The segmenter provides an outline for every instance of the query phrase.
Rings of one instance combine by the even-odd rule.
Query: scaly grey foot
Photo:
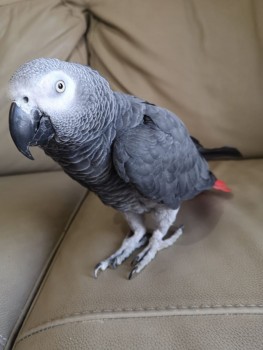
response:
[[[156,237],[153,233],[153,235],[149,241],[148,245],[136,256],[132,263],[133,267],[129,275],[129,279],[131,279],[141,272],[155,257],[157,253],[157,252],[170,246],[173,245],[182,234],[183,232],[183,225],[182,224],[169,238],[165,239],[161,238],[158,236]]]
[[[139,235],[130,235],[125,238],[121,246],[116,252],[106,259],[100,262],[95,266],[94,273],[94,277],[96,278],[98,277],[98,273],[107,269],[107,268],[111,268],[115,269],[115,268],[123,263],[135,250],[144,246],[148,243],[151,236],[148,232],[142,237],[137,236]]]

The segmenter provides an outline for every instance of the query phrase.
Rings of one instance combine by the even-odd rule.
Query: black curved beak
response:
[[[34,109],[29,113],[24,112],[14,101],[11,105],[9,113],[9,127],[11,136],[16,146],[20,152],[28,158],[32,160],[34,159],[29,149],[29,146],[33,146],[44,145],[54,136],[54,130],[51,124],[49,117],[43,114],[38,110]]]
[[[37,121],[32,114],[28,114],[23,111],[14,101],[11,105],[9,113],[9,127],[11,136],[18,150],[28,158],[32,160],[34,159],[29,149],[29,145],[33,138],[36,130]]]

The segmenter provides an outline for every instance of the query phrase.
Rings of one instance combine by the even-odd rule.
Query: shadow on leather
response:
[[[184,233],[182,237],[177,244],[180,245],[188,245],[193,244],[203,239],[207,236],[211,234],[217,225],[224,212],[224,203],[230,200],[234,196],[231,194],[225,194],[214,192],[206,192],[201,194],[192,200],[184,202],[178,215],[175,225],[178,226],[184,223]]]

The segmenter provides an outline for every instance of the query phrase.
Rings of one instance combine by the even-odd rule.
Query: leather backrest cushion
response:
[[[6,174],[53,169],[58,166],[42,153],[34,148],[35,161],[30,161],[19,153],[12,141],[8,129],[8,114],[10,103],[8,99],[7,88],[8,81],[15,70],[24,62],[39,57],[56,57],[66,60],[72,60],[87,64],[86,44],[84,36],[86,29],[86,21],[84,15],[78,7],[69,5],[62,1],[57,0],[33,1],[22,0],[18,1],[6,0],[0,0],[0,85],[0,175]]]
[[[110,80],[113,88],[133,94],[170,109],[183,119],[192,134],[207,146],[233,145],[241,150],[244,155],[250,157],[263,156],[263,139],[262,135],[263,121],[263,53],[262,49],[263,41],[263,0],[223,0],[219,1],[203,0],[186,1],[182,0],[83,0],[78,2],[86,5],[93,15],[88,36],[88,44],[90,56],[90,64]]]
[[[188,127],[191,133],[207,146],[231,145],[239,148],[246,156],[254,157],[263,155],[262,120],[263,104],[262,55],[263,27],[260,20],[263,14],[263,2],[259,0],[210,1],[156,0],[73,0],[69,1],[51,0],[44,1],[10,0],[0,0],[0,60],[0,174],[5,174],[53,169],[56,165],[40,151],[33,150],[36,160],[32,162],[24,157],[16,150],[8,131],[8,113],[10,102],[7,97],[7,84],[11,75],[18,66],[28,60],[38,57],[53,57],[87,63],[87,42],[89,53],[89,63],[103,74],[110,82],[113,88],[136,95],[168,108],[178,114]],[[87,39],[84,35],[87,29],[87,13],[91,14]]]

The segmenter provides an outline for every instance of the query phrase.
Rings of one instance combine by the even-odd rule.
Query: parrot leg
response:
[[[99,272],[105,270],[110,267],[115,268],[121,264],[125,260],[137,249],[145,245],[149,241],[149,237],[146,233],[146,229],[144,224],[143,215],[128,212],[124,214],[124,215],[133,233],[132,235],[128,235],[123,241],[121,247],[112,255],[108,258],[102,261],[95,266],[94,277],[97,278]]]
[[[129,276],[129,279],[133,278],[137,274],[141,272],[156,256],[157,252],[170,246],[176,242],[183,232],[183,226],[180,226],[168,239],[164,239],[170,227],[174,222],[176,218],[179,208],[176,210],[174,210],[162,207],[155,210],[153,214],[157,225],[156,229],[153,232],[148,244],[136,258],[132,261],[133,268]]]

